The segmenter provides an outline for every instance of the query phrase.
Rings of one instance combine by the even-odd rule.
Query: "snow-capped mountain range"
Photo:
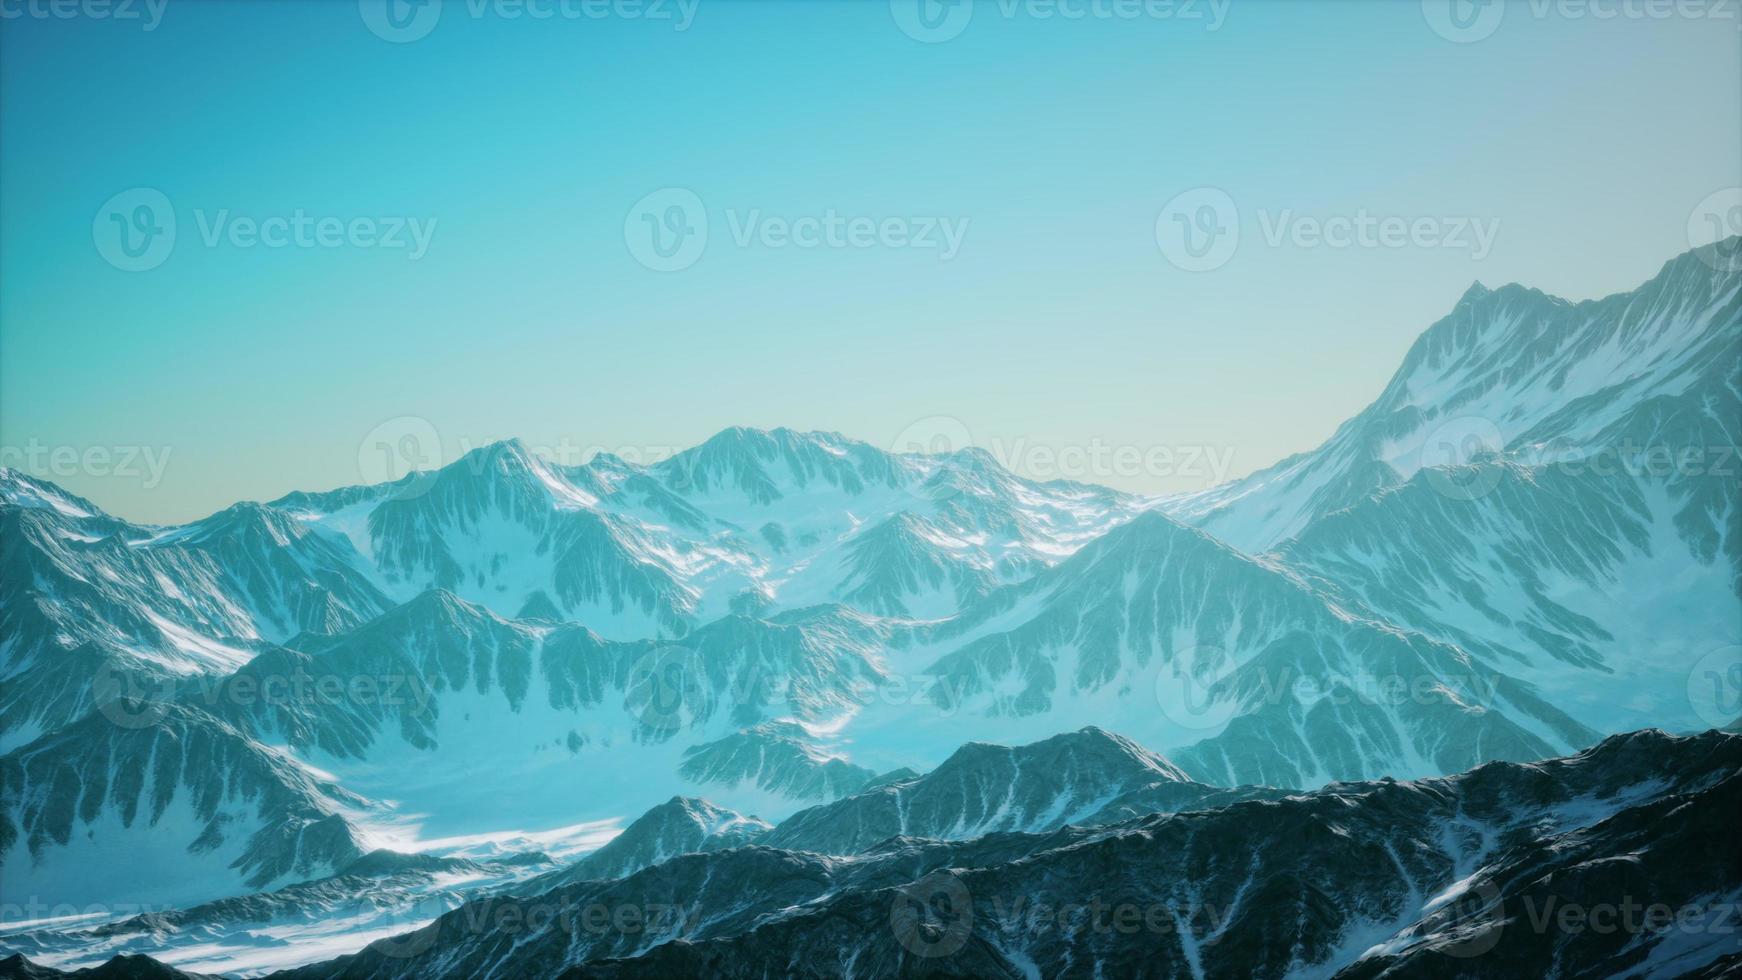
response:
[[[42,479],[0,470],[0,881],[35,905],[111,901],[184,909],[299,888],[330,915],[323,887],[378,852],[469,864],[389,869],[396,884],[451,908],[469,888],[584,887],[751,842],[793,853],[862,854],[890,837],[997,841],[1000,834],[1053,835],[1171,810],[1236,808],[1341,781],[1429,777],[1577,753],[1617,730],[1718,728],[1742,715],[1724,679],[1742,676],[1742,273],[1696,250],[1633,292],[1575,304],[1517,286],[1472,290],[1419,340],[1377,400],[1317,449],[1208,492],[1164,499],[1015,476],[982,451],[899,455],[831,433],[732,429],[653,467],[606,456],[562,467],[509,440],[398,481],[243,503],[179,528],[130,524]],[[578,864],[550,860],[596,846],[636,815],[617,840]],[[129,872],[98,875],[125,853]],[[1695,664],[1721,685],[1704,694]]]

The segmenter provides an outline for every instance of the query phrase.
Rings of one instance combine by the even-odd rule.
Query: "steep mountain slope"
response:
[[[1281,560],[1348,605],[1473,653],[1534,685],[1557,705],[1591,728],[1610,729],[1653,723],[1687,731],[1726,721],[1722,705],[1689,703],[1689,671],[1730,647],[1742,658],[1742,605],[1734,594],[1735,568],[1720,555],[1696,553],[1682,533],[1672,484],[1622,471],[1596,472],[1559,465],[1532,467],[1496,459],[1448,471],[1430,471],[1311,524],[1277,552]],[[1435,483],[1443,473],[1489,490],[1477,497],[1447,494]]]
[[[362,839],[345,816],[366,802],[209,715],[187,705],[117,702],[111,714],[95,714],[0,758],[0,867],[9,901],[28,899],[51,906],[61,903],[154,904],[193,901],[329,874],[363,854]]]
[[[676,797],[647,811],[607,844],[569,866],[531,880],[516,889],[518,893],[533,895],[579,882],[622,878],[681,854],[718,850],[746,844],[766,834],[772,825],[753,816],[746,816],[696,798]]]
[[[730,787],[749,785],[778,796],[803,800],[833,799],[859,790],[877,774],[871,770],[851,763],[841,755],[821,747],[801,724],[789,721],[778,721],[750,727],[713,741],[686,749],[680,773],[690,780]]]
[[[1377,401],[1343,425],[1320,447],[1235,482],[1167,502],[1169,513],[1247,551],[1266,551],[1302,531],[1308,524],[1435,465],[1468,462],[1482,451],[1523,453],[1532,464],[1650,448],[1709,450],[1737,444],[1742,276],[1735,262],[1722,258],[1742,248],[1742,238],[1734,238],[1674,258],[1651,280],[1633,291],[1577,304],[1513,284],[1494,291],[1473,285],[1450,314],[1423,333]],[[1724,507],[1697,494],[1684,520],[1691,534],[1721,537]],[[1737,544],[1730,534],[1726,552],[1735,564]],[[1721,486],[1708,481],[1700,487],[1717,494]]]
[[[447,591],[431,591],[351,632],[267,651],[197,699],[241,729],[270,744],[282,744],[354,790],[419,815],[420,833],[448,836],[514,827],[552,826],[637,813],[672,795],[713,783],[726,800],[784,809],[856,789],[870,773],[847,785],[816,778],[798,761],[754,753],[728,768],[697,763],[709,746],[759,730],[775,718],[825,722],[851,714],[881,680],[876,624],[837,608],[776,622],[731,616],[669,641],[610,642],[578,624],[504,619]],[[814,753],[812,769],[826,773],[830,754],[797,722],[786,722],[795,751]]]
[[[1328,780],[1452,772],[1495,758],[1528,760],[1590,743],[1596,736],[1517,681],[1463,650],[1359,616],[1268,559],[1252,559],[1201,533],[1152,512],[1122,526],[1027,583],[1001,590],[955,619],[924,632],[918,651],[947,650],[927,668],[938,677],[932,701],[960,721],[989,716],[1026,719],[1053,727],[1093,720],[1114,723],[1147,743],[1163,745],[1187,773],[1208,783],[1313,786]]]
[[[1742,898],[1742,843],[1724,831],[1742,800],[1742,737],[1714,732],[1686,739],[1646,732],[1611,738],[1580,756],[1528,765],[1496,763],[1450,779],[1334,785],[1313,793],[1042,835],[997,834],[962,843],[897,839],[873,854],[838,859],[756,846],[681,856],[620,880],[584,882],[531,899],[494,898],[470,903],[420,931],[284,976],[368,978],[554,974],[566,965],[574,976],[1194,976],[1374,975],[1402,964],[1431,974],[1620,975],[1652,968],[1688,972],[1735,955],[1734,935],[1710,927]],[[1602,931],[1539,924],[1543,907],[1614,908],[1623,902],[1672,910],[1654,926]],[[635,917],[589,914],[588,909],[636,909]]]
[[[1160,803],[1165,783],[1178,807],[1225,791],[1190,782],[1173,764],[1128,740],[1094,727],[1014,748],[983,743],[965,744],[929,774],[882,785],[846,798],[798,812],[756,841],[771,847],[845,855],[860,853],[889,838],[901,836],[959,840],[1001,831],[1048,832],[1070,824],[1093,823],[1103,810],[1122,799],[1130,806],[1141,795]]]
[[[187,679],[229,671],[251,658],[265,641],[281,641],[300,632],[353,628],[390,605],[357,567],[357,557],[345,543],[314,534],[276,511],[245,503],[186,527],[168,530],[135,526],[108,516],[88,502],[11,470],[0,471],[0,621],[0,746],[14,747],[81,715],[107,697],[159,695]]]
[[[848,572],[841,585],[844,602],[876,614],[906,617],[916,612],[940,614],[986,594],[999,580],[992,568],[981,567],[962,555],[968,544],[910,513],[902,512],[879,524],[855,535],[847,541]]]

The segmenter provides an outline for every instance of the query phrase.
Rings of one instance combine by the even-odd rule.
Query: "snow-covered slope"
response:
[[[828,756],[799,722],[826,722],[852,714],[883,677],[876,624],[841,610],[825,609],[782,623],[731,615],[668,642],[605,640],[580,624],[506,619],[448,592],[434,589],[351,632],[266,651],[198,700],[262,741],[282,745],[371,799],[395,802],[420,834],[443,836],[607,819],[640,812],[678,791],[708,791],[736,805],[781,811],[856,789],[870,774],[844,784],[804,777],[801,766],[756,752],[728,774],[696,764],[709,747],[782,719],[796,750],[813,750],[823,772]],[[245,692],[273,690],[287,679],[308,678],[297,697],[246,696]],[[323,678],[337,696],[322,695]]]
[[[157,696],[192,678],[226,672],[250,660],[266,641],[281,641],[300,632],[353,628],[391,605],[370,583],[346,542],[315,533],[280,512],[255,504],[240,504],[200,522],[174,529],[141,527],[107,516],[88,502],[11,470],[0,471],[0,681],[0,746],[13,747],[76,718],[109,696]]]
[[[1405,483],[1313,522],[1277,552],[1281,560],[1345,603],[1473,653],[1537,687],[1548,699],[1587,726],[1604,730],[1654,724],[1694,731],[1727,720],[1719,704],[1693,704],[1688,697],[1690,670],[1729,647],[1742,663],[1742,603],[1736,596],[1737,568],[1698,524],[1689,535],[1687,482],[1729,480],[1734,498],[1737,477],[1701,476],[1675,481],[1622,472],[1597,472],[1558,465],[1532,467],[1496,460],[1464,465],[1456,471],[1421,472]],[[1489,488],[1478,496],[1441,493],[1441,477]],[[1736,536],[1734,503],[1717,524]]]
[[[1102,488],[1020,481],[977,452],[901,457],[832,434],[732,429],[656,467],[640,468],[606,455],[575,467],[558,467],[513,441],[483,447],[442,469],[384,485],[290,495],[269,505],[243,503],[183,528],[132,526],[47,483],[0,469],[0,527],[6,541],[0,612],[0,747],[16,746],[79,716],[109,692],[153,697],[189,678],[233,670],[269,644],[300,634],[346,631],[433,588],[451,591],[502,616],[579,622],[605,638],[627,641],[676,636],[732,613],[769,615],[842,600],[876,614],[943,617],[996,584],[1021,580],[1138,511],[1140,501]]]
[[[135,703],[126,724],[97,713],[0,758],[0,871],[8,894],[46,905],[132,903],[135,907],[201,900],[329,874],[363,854],[363,838],[346,817],[367,803],[284,755],[258,744],[211,715],[185,705]]]
[[[1480,451],[1515,451],[1538,463],[1654,448],[1708,450],[1737,445],[1738,356],[1742,356],[1742,277],[1735,262],[1701,252],[1735,253],[1742,238],[1733,238],[1670,260],[1657,276],[1634,291],[1577,304],[1513,284],[1492,291],[1475,284],[1448,315],[1422,334],[1378,399],[1319,447],[1238,481],[1166,502],[1168,512],[1248,551],[1265,551],[1304,530],[1309,523],[1408,478],[1424,467],[1468,461]]]
[[[1451,772],[1495,758],[1530,760],[1585,745],[1596,736],[1494,665],[1459,648],[1364,617],[1270,559],[1251,557],[1154,512],[1116,529],[1031,581],[998,591],[957,618],[926,630],[909,659],[942,650],[927,669],[938,678],[932,702],[965,727],[991,717],[1054,730],[1098,721],[1165,749],[1193,777],[1215,784],[1317,785],[1327,780]]]
[[[717,806],[705,800],[679,796],[647,811],[608,843],[569,866],[531,880],[516,888],[517,893],[536,894],[578,882],[621,878],[682,854],[715,850],[743,845],[767,833],[772,827],[765,821]]]
[[[269,970],[298,966],[362,948],[375,939],[415,929],[481,893],[514,885],[549,869],[553,861],[535,851],[505,859],[479,861],[429,854],[407,854],[377,850],[352,861],[331,876],[294,883],[274,890],[224,898],[180,908],[155,908],[116,903],[79,907],[78,914],[28,922],[0,922],[0,947],[20,951],[39,964],[67,968],[96,966],[113,957],[148,954],[164,964],[204,974],[256,975]]]
[[[348,538],[379,570],[382,588],[402,599],[430,587],[445,588],[505,616],[517,615],[531,603],[615,639],[673,636],[730,612],[766,613],[843,600],[880,614],[942,616],[995,583],[1020,580],[1136,512],[1142,502],[1101,487],[1019,480],[974,450],[942,455],[894,455],[830,433],[731,429],[654,467],[638,467],[608,455],[568,468],[543,461],[515,440],[478,449],[437,472],[411,476],[395,484],[289,496],[273,504],[298,520]]]

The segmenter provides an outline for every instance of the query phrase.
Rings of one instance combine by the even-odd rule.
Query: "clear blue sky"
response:
[[[425,38],[393,44],[371,33],[356,2],[169,2],[158,23],[19,16],[0,22],[0,439],[7,449],[147,446],[170,454],[160,480],[97,471],[46,473],[125,517],[161,521],[191,519],[234,501],[359,481],[358,444],[384,419],[427,418],[447,449],[513,435],[539,446],[682,447],[731,424],[831,429],[884,445],[920,418],[951,416],[984,445],[1217,446],[1238,475],[1315,444],[1378,392],[1412,340],[1472,282],[1518,281],[1576,299],[1630,289],[1688,246],[1688,217],[1713,192],[1742,183],[1742,36],[1734,21],[1570,18],[1515,4],[1486,39],[1457,44],[1434,32],[1419,2],[1232,2],[1216,31],[1202,18],[1039,17],[1045,7],[980,0],[957,37],[925,44],[897,28],[898,3],[700,1],[691,23],[607,17],[510,18],[511,4],[450,0]],[[295,214],[435,221],[427,250],[206,245],[200,223]],[[1313,219],[1358,215],[1498,220],[1492,248],[1270,246],[1265,231],[1284,212]],[[958,252],[884,246],[806,249],[735,242],[733,222],[827,215],[967,221]],[[1239,250],[1214,271],[1182,271],[1157,246],[1157,214],[1176,194],[1200,186],[1220,187],[1239,208]],[[672,273],[647,269],[625,243],[632,205],[661,187],[686,188],[705,204],[710,235],[698,262]],[[178,221],[174,250],[148,272],[116,269],[96,246],[105,201],[141,186],[162,192]],[[1149,492],[1201,487],[1204,478],[1143,474],[1104,481]]]

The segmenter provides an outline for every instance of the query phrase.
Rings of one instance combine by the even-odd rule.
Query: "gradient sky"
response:
[[[168,2],[159,22],[43,18],[8,0],[0,40],[0,437],[11,458],[130,519],[180,522],[240,500],[360,482],[359,448],[387,419],[426,419],[447,457],[485,440],[518,435],[534,446],[646,450],[693,444],[729,424],[831,429],[887,447],[924,418],[955,418],[982,445],[1214,447],[1239,475],[1316,444],[1377,394],[1416,335],[1449,310],[1471,281],[1517,281],[1577,300],[1633,288],[1689,246],[1689,218],[1710,194],[1742,183],[1742,35],[1735,20],[1572,17],[1519,3],[1484,40],[1456,44],[1434,32],[1419,2],[1231,2],[1217,31],[1204,19],[1037,16],[1046,8],[980,0],[958,37],[924,44],[896,27],[901,4],[701,1],[687,30],[641,17],[514,19],[503,4],[450,0],[426,38],[393,44],[370,32],[357,2]],[[206,246],[199,218],[288,215],[435,220],[427,253],[413,261],[405,249]],[[1287,210],[1306,216],[1466,217],[1499,224],[1492,249],[1269,246],[1261,220]],[[757,214],[967,220],[960,249],[738,247],[728,223]],[[1240,209],[1241,245],[1227,264],[1206,273],[1177,269],[1157,246],[1157,214],[1178,193],[1203,185],[1223,189]],[[678,272],[651,271],[625,245],[632,205],[662,187],[688,188],[705,203],[710,229],[700,261]],[[175,248],[156,269],[128,273],[104,261],[92,224],[113,195],[143,186],[163,192],[178,219]],[[30,447],[167,451],[163,475],[28,466]],[[1208,473],[1107,475],[1101,481],[1144,491],[1195,489],[1209,477]]]

